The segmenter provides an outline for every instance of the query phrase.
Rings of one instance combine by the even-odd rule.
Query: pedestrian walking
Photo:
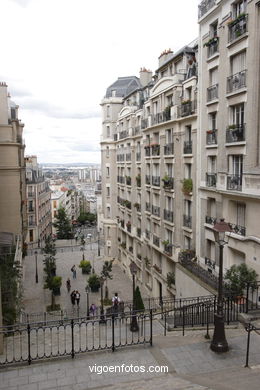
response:
[[[118,315],[120,301],[121,301],[118,295],[118,293],[114,293],[116,294],[112,297],[113,311],[116,316]]]
[[[75,264],[74,264],[71,269],[72,275],[73,275],[73,279],[76,279],[76,268]]]
[[[69,277],[66,282],[67,291],[70,292],[71,288],[71,283]]]
[[[76,296],[76,292],[74,289],[71,294],[71,302],[74,307],[75,304]]]
[[[96,305],[93,303],[92,303],[89,310],[92,317],[95,317],[97,309]]]
[[[75,297],[76,301],[78,307],[79,306],[80,298],[80,294],[77,289],[75,293]]]

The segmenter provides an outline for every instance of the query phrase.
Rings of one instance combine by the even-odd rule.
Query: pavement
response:
[[[4,367],[0,369],[0,390],[85,390],[90,389],[123,390],[154,390],[160,388],[167,390],[258,390],[260,381],[260,336],[255,333],[251,333],[250,362],[250,368],[245,368],[246,347],[247,335],[242,327],[237,329],[227,328],[226,334],[230,349],[226,354],[216,354],[210,350],[210,340],[205,340],[205,330],[190,331],[183,337],[181,332],[171,332],[164,336],[160,335],[154,336],[154,343],[152,347],[139,345],[134,347],[125,347],[114,352],[109,351],[91,352],[77,355],[74,359],[68,358],[48,360],[30,364],[31,366]],[[164,368],[161,372],[150,372],[151,368],[155,371],[162,367]],[[121,372],[123,363],[125,371]],[[111,371],[116,369],[117,366],[117,373]],[[100,374],[101,370],[108,371]],[[144,372],[140,372],[142,366]],[[167,367],[167,373],[163,372]]]

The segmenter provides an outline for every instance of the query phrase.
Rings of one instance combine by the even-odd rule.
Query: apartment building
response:
[[[52,232],[54,236],[56,233],[56,229],[53,225],[53,224],[56,220],[56,218],[59,208],[65,208],[66,206],[66,193],[63,191],[53,191],[51,194],[51,206],[52,224]]]
[[[224,269],[228,269],[231,265],[245,263],[260,275],[260,148],[260,79],[259,75],[260,39],[260,2],[256,0],[204,0],[199,7],[199,24],[200,28],[199,41],[200,52],[199,57],[199,92],[200,96],[198,146],[198,211],[197,227],[198,233],[197,248],[198,260],[201,266],[214,275],[218,275],[218,249],[215,244],[212,228],[217,218],[224,218],[233,229],[224,253]]]
[[[28,244],[35,243],[39,245],[50,235],[52,234],[51,202],[51,192],[48,181],[44,177],[42,170],[37,162],[37,156],[25,156],[26,172],[27,196],[28,229],[27,237],[26,241]]]
[[[186,274],[186,270],[177,264],[179,251],[183,249],[195,250],[196,232],[196,190],[196,156],[197,132],[197,40],[175,53],[168,49],[160,55],[158,68],[153,76],[151,71],[141,69],[139,79],[135,79],[136,85],[130,92],[124,91],[120,101],[117,96],[116,83],[107,90],[107,95],[101,104],[103,109],[102,170],[103,208],[105,215],[103,226],[106,243],[106,255],[117,258],[125,271],[130,274],[129,265],[134,260],[138,267],[137,279],[139,283],[144,285],[150,295],[157,296],[167,295],[179,297],[188,296],[197,289],[196,294],[209,293],[204,288],[199,286]],[[106,116],[108,111],[108,105],[110,110],[109,121]]]

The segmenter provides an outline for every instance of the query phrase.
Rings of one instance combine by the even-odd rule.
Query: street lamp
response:
[[[99,229],[97,233],[98,238],[97,242],[98,246],[98,257],[100,257],[100,236]]]
[[[131,331],[134,332],[138,331],[139,329],[137,321],[136,312],[135,292],[135,277],[137,273],[138,268],[136,264],[133,262],[131,262],[130,267],[130,271],[132,275],[133,281],[133,301],[132,318],[130,328]]]
[[[89,320],[89,294],[90,290],[88,284],[85,289],[87,297],[87,320]]]
[[[106,323],[105,317],[104,314],[103,297],[103,287],[105,279],[102,277],[100,277],[101,294],[101,308],[100,319],[99,323]]]
[[[210,347],[212,351],[219,352],[228,352],[228,344],[225,335],[224,323],[223,304],[223,251],[224,245],[228,243],[228,235],[225,241],[225,234],[232,231],[230,227],[224,220],[225,219],[220,219],[220,221],[215,223],[213,230],[215,241],[219,246],[220,251],[219,254],[219,267],[218,290],[217,313],[214,314],[214,332],[212,341]]]
[[[34,252],[35,256],[35,282],[38,283],[38,271],[37,256],[38,252],[36,251]]]

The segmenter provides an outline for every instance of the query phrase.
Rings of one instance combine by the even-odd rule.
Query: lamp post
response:
[[[34,252],[35,256],[35,282],[38,283],[38,271],[37,256],[38,252],[36,251]]]
[[[88,284],[85,289],[87,297],[87,320],[89,320],[89,292],[90,290]]]
[[[224,220],[225,219],[220,219],[220,221],[215,223],[213,229],[215,241],[219,246],[220,251],[219,254],[219,266],[218,289],[217,311],[214,315],[214,332],[212,341],[210,347],[212,351],[219,352],[228,352],[228,344],[225,335],[224,323],[223,304],[223,251],[224,245],[228,243],[228,238],[225,242],[225,233],[232,231],[230,227]]]
[[[98,257],[100,257],[100,234],[99,229],[97,233],[98,239],[97,238],[98,249]]]
[[[132,275],[133,281],[133,303],[132,318],[130,328],[131,331],[134,332],[138,331],[139,329],[137,321],[136,312],[135,292],[135,278],[138,269],[136,264],[133,261],[130,265],[130,271]]]
[[[100,319],[99,323],[106,323],[105,317],[104,314],[103,297],[103,292],[104,278],[102,277],[100,277],[101,294],[101,308]]]

